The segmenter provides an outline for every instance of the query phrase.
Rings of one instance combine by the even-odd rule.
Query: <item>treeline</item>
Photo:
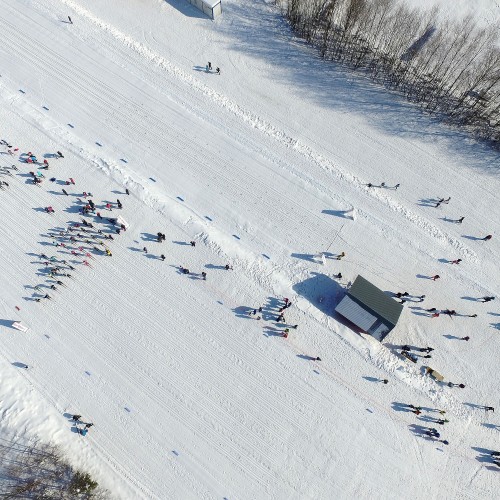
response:
[[[424,13],[398,0],[275,0],[295,32],[318,48],[322,57],[364,70],[375,80],[403,94],[411,101],[420,104],[427,112],[438,113],[452,123],[465,126],[477,136],[500,145],[500,51],[498,47],[498,27],[479,27],[471,15],[460,21],[437,21],[438,9]]]
[[[0,441],[0,498],[7,499],[29,499],[38,500],[42,499],[67,500],[110,500],[111,496],[107,490],[99,488],[97,483],[86,473],[73,469],[65,460],[56,447],[36,443],[20,444],[19,442],[13,443],[4,440]]]

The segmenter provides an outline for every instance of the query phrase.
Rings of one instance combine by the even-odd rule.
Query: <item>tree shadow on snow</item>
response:
[[[305,40],[294,34],[289,24],[280,14],[279,9],[269,9],[269,2],[255,2],[250,10],[243,2],[229,2],[224,5],[226,19],[231,18],[231,23],[217,23],[218,30],[232,41],[232,48],[249,56],[262,60],[264,67],[274,67],[270,77],[280,86],[293,88],[293,92],[307,103],[312,102],[319,107],[361,116],[373,127],[385,134],[408,140],[415,139],[433,145],[437,140],[445,150],[451,161],[458,161],[471,167],[485,171],[498,171],[497,153],[484,142],[477,142],[466,132],[440,122],[437,115],[429,115],[416,105],[408,101],[398,92],[386,89],[381,82],[375,82],[362,70],[355,71],[340,64],[322,59],[317,48],[310,46]],[[180,0],[167,0],[170,4],[188,15],[197,9]],[[258,37],[254,31],[258,25]]]

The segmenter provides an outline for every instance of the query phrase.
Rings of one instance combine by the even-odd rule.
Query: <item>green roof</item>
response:
[[[395,326],[403,309],[403,305],[397,302],[381,290],[359,275],[358,276],[348,291],[348,295],[365,305],[375,313]]]

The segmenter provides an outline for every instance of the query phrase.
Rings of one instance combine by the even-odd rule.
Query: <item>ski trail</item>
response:
[[[317,153],[313,149],[294,138],[220,93],[201,82],[154,51],[100,18],[71,0],[59,0],[64,4],[72,9],[79,15],[85,18],[104,31],[143,57],[202,94],[224,109],[285,147],[292,148],[301,155],[324,170],[335,175],[340,179],[359,189],[364,189],[366,193],[384,204],[389,208],[445,244],[450,246],[464,258],[474,263],[478,262],[477,254],[461,241],[451,235],[447,234],[430,222],[382,192],[369,191],[366,187],[367,183],[344,169],[332,161]]]

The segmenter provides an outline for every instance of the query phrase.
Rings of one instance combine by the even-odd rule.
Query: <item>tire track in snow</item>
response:
[[[59,0],[64,4],[71,8],[78,14],[85,18],[143,57],[209,98],[218,105],[284,146],[293,149],[321,168],[335,175],[358,189],[365,189],[367,193],[393,210],[432,236],[451,246],[464,257],[471,262],[478,262],[477,254],[461,241],[451,235],[447,234],[430,222],[388,196],[369,191],[365,188],[366,182],[338,166],[309,147],[255,114],[250,112],[213,89],[202,83],[154,51],[77,4],[72,0]]]

